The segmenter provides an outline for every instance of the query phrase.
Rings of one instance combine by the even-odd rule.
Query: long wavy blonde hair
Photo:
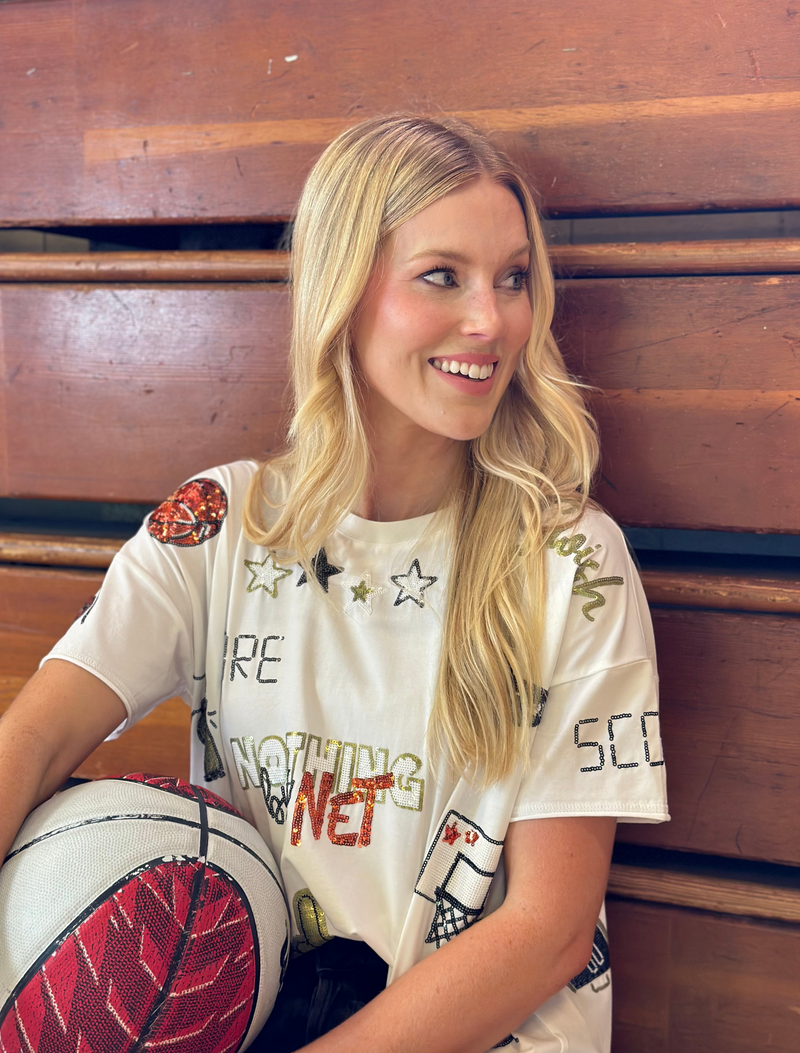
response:
[[[522,206],[531,246],[532,333],[487,432],[468,443],[463,480],[454,485],[448,510],[453,534],[453,571],[450,581],[437,688],[427,733],[430,756],[447,758],[455,772],[469,772],[482,786],[503,778],[527,751],[528,729],[536,718],[540,698],[538,657],[544,614],[544,548],[551,533],[577,519],[585,504],[598,453],[595,426],[584,405],[580,385],[569,376],[550,330],[554,307],[554,285],[545,242],[533,198],[518,168],[475,129],[455,119],[401,114],[370,119],[346,130],[328,146],[310,173],[298,205],[290,255],[293,308],[291,364],[294,410],[285,453],[265,463],[252,481],[243,523],[247,538],[303,565],[312,583],[311,560],[337,525],[353,509],[369,478],[370,452],[361,410],[350,327],[385,239],[405,221],[454,189],[482,175],[510,189]],[[275,508],[275,479],[286,484],[271,525],[265,525],[265,502]]]

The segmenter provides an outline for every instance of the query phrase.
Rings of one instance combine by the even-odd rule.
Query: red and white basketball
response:
[[[279,871],[260,835],[226,802],[213,793],[177,779],[142,774],[76,786],[41,805],[27,818],[0,872],[0,1049],[7,1053],[130,1053],[134,1050],[163,1050],[167,1053],[230,1053],[246,1048],[265,1023],[277,994],[290,945],[289,917]]]

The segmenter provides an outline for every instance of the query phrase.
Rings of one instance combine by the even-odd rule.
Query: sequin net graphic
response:
[[[483,909],[501,854],[503,842],[492,839],[476,824],[455,810],[450,810],[443,820],[423,863],[414,892],[435,904],[434,917],[425,943],[436,943],[437,948],[477,920]]]

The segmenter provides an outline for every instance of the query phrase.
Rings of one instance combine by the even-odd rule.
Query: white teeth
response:
[[[434,368],[443,372],[453,374],[460,374],[474,380],[485,380],[492,376],[494,371],[494,363],[481,365],[474,364],[460,363],[454,360],[449,360],[445,358],[441,359],[436,358],[430,361]]]

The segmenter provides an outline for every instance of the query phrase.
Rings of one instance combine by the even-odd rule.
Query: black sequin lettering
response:
[[[662,755],[662,759],[655,761],[651,760],[650,755],[646,721],[647,716],[659,717],[658,711],[647,711],[642,714],[641,721],[641,725],[644,742],[644,749],[645,759],[650,766],[660,766],[665,763]]]
[[[260,659],[256,674],[256,678],[257,682],[262,684],[271,683],[277,683],[276,678],[262,678],[262,672],[264,664],[268,662],[281,662],[280,657],[266,655],[267,646],[270,641],[283,640],[283,636],[271,635],[266,637],[263,641],[260,654]]]
[[[624,719],[631,719],[632,713],[622,713],[624,714],[613,715],[608,721],[608,734],[612,763],[614,767],[623,768],[634,768],[639,766],[638,762],[618,763],[614,740],[613,721]]]
[[[574,740],[577,747],[582,748],[594,747],[598,749],[599,761],[598,765],[582,767],[580,769],[581,772],[597,771],[603,769],[605,760],[603,747],[596,741],[587,741],[583,742],[579,741],[579,725],[595,723],[599,722],[599,718],[584,718],[575,724],[574,735]]]
[[[255,658],[258,647],[258,637],[253,634],[240,634],[235,637],[231,659],[230,677],[230,681],[234,680],[237,668],[243,677],[247,680],[247,673],[242,663],[251,661]],[[240,655],[238,650],[240,640],[253,640],[251,655]]]

